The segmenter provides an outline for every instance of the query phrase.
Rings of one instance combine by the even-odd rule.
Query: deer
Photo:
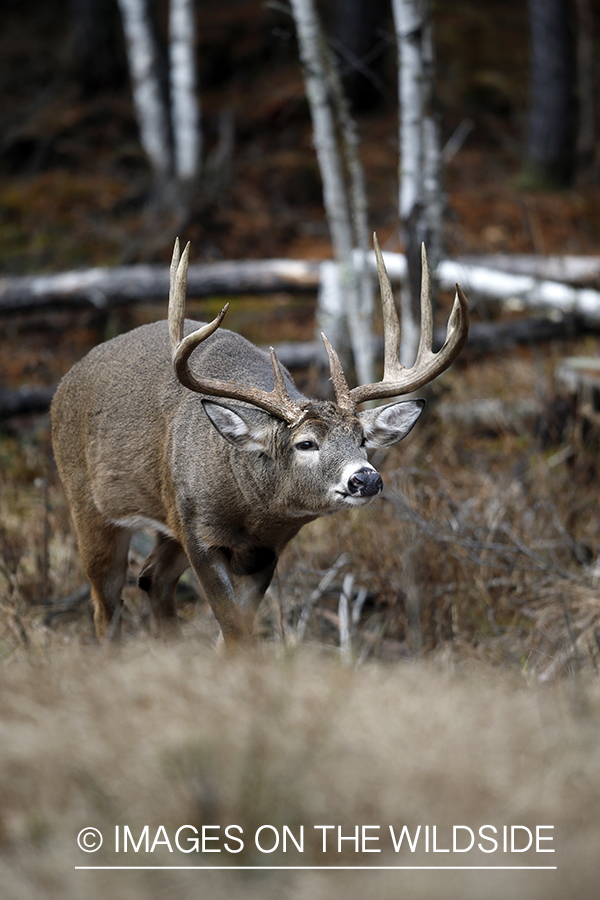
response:
[[[458,284],[443,346],[434,353],[430,270],[422,247],[421,334],[415,365],[408,369],[399,362],[400,324],[381,250],[374,236],[384,327],[384,363],[382,381],[349,388],[338,354],[323,334],[336,401],[306,398],[272,349],[263,351],[237,333],[220,328],[229,304],[208,324],[185,319],[189,242],[182,253],[176,240],[170,270],[168,320],[146,324],[96,346],[61,379],[51,406],[53,453],[74,524],[81,560],[91,587],[96,635],[101,642],[118,639],[130,540],[135,530],[149,526],[156,534],[154,546],[139,572],[138,585],[146,592],[160,634],[180,634],[176,608],[176,586],[181,575],[191,566],[220,627],[219,645],[231,648],[252,644],[255,614],[270,584],[283,549],[303,526],[319,517],[366,505],[383,491],[382,477],[367,459],[368,448],[388,448],[408,435],[421,413],[426,400],[409,398],[356,411],[360,404],[414,393],[450,367],[468,338],[468,305]]]

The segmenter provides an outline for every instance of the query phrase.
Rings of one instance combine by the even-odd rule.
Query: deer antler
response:
[[[173,364],[176,375],[181,384],[193,391],[209,395],[247,402],[262,409],[283,420],[292,426],[299,424],[306,414],[305,410],[291,399],[286,387],[282,370],[274,350],[270,348],[274,382],[274,390],[269,392],[250,386],[196,375],[190,370],[189,359],[195,348],[219,328],[228,309],[227,303],[215,319],[187,336],[183,336],[189,254],[189,242],[180,258],[179,239],[176,238],[170,270],[170,285],[168,319]]]
[[[390,282],[377,239],[374,234],[374,244],[379,277],[384,323],[384,374],[381,382],[349,388],[338,355],[324,334],[322,336],[329,359],[331,378],[339,407],[353,413],[359,404],[368,400],[392,397],[412,392],[430,382],[449,367],[465,344],[468,334],[468,305],[460,286],[456,284],[456,296],[448,322],[446,339],[442,348],[435,354],[432,349],[433,335],[433,320],[431,302],[431,279],[424,244],[422,248],[421,336],[416,360],[412,368],[406,369],[399,361],[400,327]],[[282,370],[274,350],[270,348],[274,382],[274,390],[269,392],[250,386],[196,375],[190,370],[189,359],[196,347],[219,328],[228,309],[227,303],[215,319],[187,336],[183,336],[189,250],[189,242],[180,258],[179,239],[176,239],[170,270],[170,287],[168,320],[174,370],[179,382],[195,392],[247,402],[268,412],[293,426],[299,424],[307,411],[290,397],[286,387]]]
[[[431,301],[431,276],[424,245],[422,246],[421,332],[417,358],[412,368],[406,369],[399,361],[401,331],[390,282],[376,235],[374,235],[374,245],[378,270],[382,303],[384,327],[384,374],[381,382],[359,386],[350,390],[337,354],[326,337],[322,335],[330,363],[331,377],[339,406],[353,413],[357,405],[368,400],[387,398],[409,393],[427,384],[448,368],[460,352],[467,340],[469,320],[467,301],[459,285],[456,285],[456,295],[448,322],[446,338],[443,346],[437,353],[433,353],[433,321]]]

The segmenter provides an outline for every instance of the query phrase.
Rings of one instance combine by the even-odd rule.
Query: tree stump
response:
[[[578,444],[582,445],[588,441],[591,432],[600,437],[600,358],[592,357],[571,357],[563,360],[556,368],[555,377],[561,388],[569,394],[574,401],[575,413],[575,437]]]

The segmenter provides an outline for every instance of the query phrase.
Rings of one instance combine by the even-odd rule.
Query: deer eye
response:
[[[299,442],[295,444],[296,449],[302,451],[311,451],[319,449],[318,445],[315,441],[311,440],[304,440]]]
[[[363,447],[365,447],[367,443],[367,439],[366,436],[363,436],[360,446]]]

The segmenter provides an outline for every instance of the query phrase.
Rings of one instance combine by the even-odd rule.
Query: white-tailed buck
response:
[[[175,590],[180,575],[191,565],[210,603],[227,646],[250,639],[255,612],[270,583],[281,551],[302,526],[318,517],[367,503],[382,490],[382,478],[367,460],[367,448],[389,446],[405,437],[419,416],[425,401],[410,399],[356,412],[361,402],[409,393],[428,383],[449,366],[464,345],[468,330],[468,305],[458,286],[443,348],[434,354],[430,278],[424,253],[421,301],[421,341],[415,365],[407,370],[399,362],[400,328],[391,289],[379,247],[375,244],[384,316],[385,354],[383,381],[349,389],[336,352],[324,337],[337,402],[313,400],[302,396],[273,352],[265,353],[237,334],[220,328],[227,306],[210,325],[184,320],[189,244],[181,256],[176,242],[172,263],[168,321],[143,326],[96,347],[64,376],[52,404],[54,453],[76,529],[81,557],[91,585],[97,635],[103,639],[112,620],[117,628],[131,534],[145,525],[157,531],[156,544],[141,569],[139,584],[147,593],[160,628],[176,627]],[[214,402],[210,397],[226,398],[231,404]]]

